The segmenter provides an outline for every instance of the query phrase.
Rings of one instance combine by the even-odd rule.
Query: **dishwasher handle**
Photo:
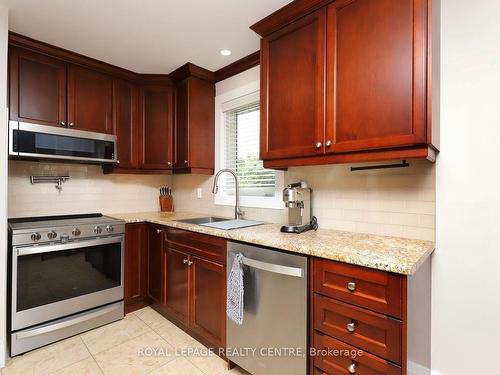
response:
[[[269,272],[281,274],[289,276],[297,277],[302,278],[304,273],[302,268],[286,266],[269,263],[249,258],[243,256],[242,262],[243,264],[253,268],[258,269]]]

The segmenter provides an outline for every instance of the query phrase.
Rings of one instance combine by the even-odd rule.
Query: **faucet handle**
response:
[[[246,212],[242,211],[238,206],[236,209],[236,213],[237,219],[239,219],[243,217],[245,213]]]

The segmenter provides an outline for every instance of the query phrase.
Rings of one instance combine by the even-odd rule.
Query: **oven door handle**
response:
[[[120,236],[115,236],[103,238],[92,240],[86,240],[70,242],[62,244],[57,244],[36,246],[20,247],[16,248],[17,252],[17,256],[33,255],[36,254],[67,250],[86,247],[103,245],[122,242],[123,236],[119,235]]]
[[[18,339],[23,339],[32,337],[56,331],[96,318],[114,311],[118,309],[122,308],[121,304],[119,305],[115,305],[108,307],[80,316],[61,322],[53,324],[48,325],[43,327],[32,329],[22,332],[16,333]]]

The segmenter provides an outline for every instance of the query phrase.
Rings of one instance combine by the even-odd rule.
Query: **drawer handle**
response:
[[[347,332],[348,331],[352,333],[355,331],[356,326],[355,322],[351,322],[346,325]]]
[[[356,289],[356,283],[354,282],[348,282],[347,285],[347,289],[352,292],[354,292]]]
[[[357,367],[355,363],[353,363],[349,365],[347,369],[350,374],[354,374],[356,373],[356,369]]]

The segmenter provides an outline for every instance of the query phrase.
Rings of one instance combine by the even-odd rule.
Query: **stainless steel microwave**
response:
[[[51,126],[14,121],[9,121],[9,157],[14,158],[54,159],[102,164],[116,162],[116,136],[112,135]]]

